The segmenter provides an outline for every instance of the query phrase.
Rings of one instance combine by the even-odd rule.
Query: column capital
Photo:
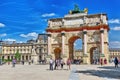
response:
[[[47,34],[48,37],[52,37],[51,36],[50,32],[49,34]]]
[[[100,30],[100,33],[104,33],[104,29],[102,27]]]
[[[62,30],[61,35],[65,35],[65,31],[63,31]]]
[[[104,30],[100,30],[100,33],[104,33]]]
[[[83,34],[87,34],[87,30],[85,28],[83,31]]]
[[[61,35],[64,36],[65,34],[66,33],[62,32]]]
[[[83,31],[83,34],[87,34],[87,31]]]

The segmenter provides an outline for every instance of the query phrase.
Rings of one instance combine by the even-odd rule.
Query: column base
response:
[[[39,63],[38,60],[38,55],[32,55],[33,64],[38,64]]]
[[[61,58],[67,58],[67,55],[65,54],[61,54]]]
[[[83,57],[88,57],[88,55],[87,54],[83,54]]]
[[[88,56],[89,55],[85,54],[83,56],[83,64],[88,64]]]
[[[106,56],[102,53],[101,52],[100,57],[104,57]]]

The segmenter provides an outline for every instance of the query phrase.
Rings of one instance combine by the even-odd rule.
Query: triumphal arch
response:
[[[93,50],[98,50],[98,53],[99,59],[107,59],[108,62],[109,58],[109,54],[108,56],[109,51],[108,42],[108,36],[109,26],[107,22],[107,15],[103,13],[97,14],[88,14],[88,9],[80,10],[76,5],[74,9],[69,11],[69,14],[65,15],[63,18],[59,18],[49,19],[48,22],[48,26],[46,30],[48,35],[48,55],[54,58],[55,59],[59,58],[63,58],[65,60],[69,58],[71,59],[75,59],[74,58],[73,54],[74,56],[73,50],[74,52],[74,46],[73,44],[76,39],[81,39],[82,41],[82,47],[83,55],[82,60],[83,58],[83,63],[90,64],[92,63],[93,57]]]

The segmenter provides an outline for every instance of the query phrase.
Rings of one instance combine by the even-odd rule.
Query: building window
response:
[[[26,60],[28,60],[28,56],[26,56]]]
[[[31,56],[29,56],[29,60],[31,60]]]
[[[4,59],[4,56],[2,56],[2,59]]]
[[[7,59],[10,60],[10,56],[8,56]]]
[[[13,56],[11,56],[12,61],[13,60]]]
[[[24,60],[24,56],[22,56],[22,60]]]

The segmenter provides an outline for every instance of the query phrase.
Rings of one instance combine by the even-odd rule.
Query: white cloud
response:
[[[120,20],[118,19],[112,19],[107,22],[111,23],[115,23],[120,24]]]
[[[13,39],[7,38],[9,39],[5,39],[5,41],[10,41],[8,42],[15,41],[17,40]]]
[[[21,37],[25,37],[26,39],[27,35],[23,34],[20,34]]]
[[[110,42],[110,46],[109,44],[110,48],[120,48],[120,41],[114,41]]]
[[[5,33],[2,34],[0,34],[0,37],[4,37],[8,35]]]
[[[19,43],[25,43],[22,41],[16,41]]]
[[[115,27],[110,29],[113,30],[120,30],[120,27],[118,26]]]
[[[46,13],[41,16],[43,17],[51,17],[57,15],[54,13]]]
[[[35,39],[36,37],[37,39],[38,34],[35,32],[30,32],[32,33],[24,34],[20,34],[21,37],[27,38],[31,37]]]
[[[1,23],[0,22],[0,27],[5,27],[5,24]]]

